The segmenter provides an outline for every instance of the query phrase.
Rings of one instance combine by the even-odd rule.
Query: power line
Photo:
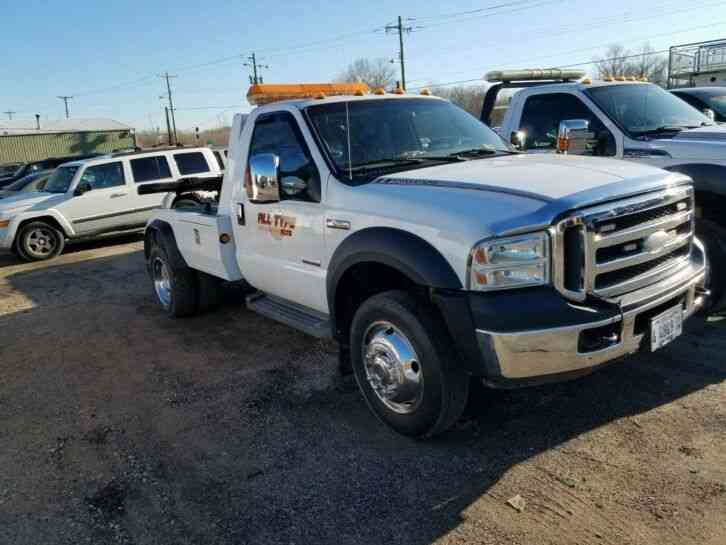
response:
[[[65,109],[65,116],[67,120],[69,117],[69,111],[68,102],[69,100],[75,98],[72,96],[59,96],[56,98],[58,98],[64,101]]]
[[[609,43],[606,43],[584,48],[551,54],[537,57],[528,57],[524,59],[509,61],[505,64],[515,64],[533,61],[534,60],[556,57],[588,51],[598,50],[609,45]],[[665,37],[686,32],[719,26],[726,24],[726,20],[722,20],[711,24],[692,27],[671,32],[642,37],[638,38],[638,41],[647,41],[654,38]],[[472,79],[447,82],[425,86],[419,86],[412,89],[413,90],[451,85],[463,83],[478,82],[483,82],[482,77]],[[585,66],[595,64],[592,59],[589,61],[584,61],[559,67]],[[503,65],[501,64],[494,66],[490,65],[479,70],[494,69]],[[661,50],[660,53],[666,52],[669,50]],[[600,59],[606,61],[609,59]],[[642,55],[641,52],[637,57]]]

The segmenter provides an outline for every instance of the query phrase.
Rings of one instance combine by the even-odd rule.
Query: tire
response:
[[[187,317],[195,315],[198,309],[198,279],[195,271],[185,266],[181,267],[173,267],[164,246],[158,244],[153,246],[150,252],[148,267],[155,293],[158,301],[170,317],[175,318]]]
[[[43,221],[37,221],[23,225],[20,229],[16,239],[16,248],[19,256],[26,261],[43,261],[56,257],[63,251],[65,244],[65,234],[52,225]]]
[[[708,266],[707,271],[706,287],[712,292],[704,311],[711,312],[720,312],[726,310],[726,229],[712,221],[702,219],[696,221],[696,235],[703,243],[706,249],[706,257]]]
[[[372,412],[383,422],[401,434],[414,437],[430,437],[445,431],[455,424],[466,408],[470,378],[457,367],[457,362],[451,360],[455,351],[444,324],[432,306],[408,293],[400,291],[389,291],[374,296],[363,303],[354,316],[350,335],[351,361],[356,382]]]

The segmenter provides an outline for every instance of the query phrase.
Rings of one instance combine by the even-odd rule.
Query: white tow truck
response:
[[[683,173],[694,180],[696,200],[696,233],[705,245],[710,267],[707,284],[712,294],[709,303],[710,311],[726,310],[726,126],[716,123],[700,111],[656,85],[637,78],[609,78],[603,81],[591,80],[582,70],[515,70],[490,72],[484,77],[492,84],[485,97],[481,120],[490,126],[499,125],[493,119],[495,113],[501,115],[497,98],[503,90],[515,91],[497,130],[507,140],[528,153],[548,153],[563,152],[617,158],[652,165],[669,171]],[[558,143],[571,143],[569,150],[558,149]],[[584,145],[571,145],[578,141]]]
[[[681,334],[683,322],[704,304],[705,255],[693,231],[693,189],[689,177],[637,164],[599,158],[520,154],[482,123],[449,102],[432,96],[371,93],[359,84],[252,86],[247,97],[258,106],[244,123],[236,116],[232,129],[228,161],[217,207],[156,210],[145,232],[145,252],[148,269],[158,300],[171,316],[187,316],[209,308],[218,300],[221,281],[245,281],[253,291],[246,300],[249,309],[315,336],[337,339],[342,363],[349,362],[363,396],[376,416],[400,433],[425,437],[444,431],[456,422],[464,409],[472,378],[494,387],[512,387],[576,377],[640,350],[658,350]],[[198,189],[209,181],[188,180],[144,190],[185,192]]]

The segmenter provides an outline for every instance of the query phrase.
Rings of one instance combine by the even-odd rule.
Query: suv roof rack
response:
[[[151,153],[158,152],[179,150],[192,149],[204,148],[206,146],[166,146],[162,147],[148,148],[143,149],[141,148],[137,148],[133,150],[112,152],[110,156],[114,158],[118,157],[122,157],[146,153]]]

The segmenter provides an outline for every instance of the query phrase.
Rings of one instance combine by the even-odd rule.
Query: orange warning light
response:
[[[255,84],[250,86],[247,95],[247,99],[250,104],[258,106],[284,100],[312,98],[331,96],[359,96],[368,93],[369,89],[365,83],[331,83],[327,84]]]

